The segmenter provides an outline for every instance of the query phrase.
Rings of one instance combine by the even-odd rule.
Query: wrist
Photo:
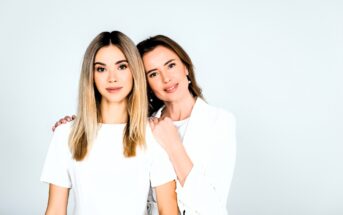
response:
[[[185,150],[183,144],[180,142],[173,142],[175,143],[168,145],[171,146],[167,148],[166,151],[168,155],[171,160],[177,156],[179,156],[184,153],[185,153]]]

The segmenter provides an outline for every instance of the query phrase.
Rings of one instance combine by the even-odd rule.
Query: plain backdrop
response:
[[[171,1],[63,0],[56,1],[38,0],[25,1],[0,0],[0,99],[0,215],[44,214],[49,186],[38,181],[52,133],[51,126],[61,117],[75,113],[79,75],[83,54],[90,41],[101,31],[121,30],[137,43],[151,35],[162,34],[170,36],[182,45],[194,61],[197,78],[209,103],[232,111],[237,117],[237,134],[238,140],[237,163],[228,202],[229,215],[343,215],[343,13],[343,0],[261,0],[221,1],[217,0],[195,1],[177,0]]]

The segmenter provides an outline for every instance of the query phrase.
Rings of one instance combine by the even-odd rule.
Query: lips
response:
[[[105,89],[110,93],[115,93],[119,92],[122,88],[123,87],[109,87]]]
[[[178,84],[174,84],[174,85],[169,86],[165,88],[164,87],[164,91],[168,93],[172,93],[176,91],[178,86]]]

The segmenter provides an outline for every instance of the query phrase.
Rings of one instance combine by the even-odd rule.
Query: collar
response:
[[[198,97],[195,102],[195,103],[191,112],[190,118],[192,118],[193,115],[198,115],[198,113],[200,114],[205,107],[205,110],[208,105],[204,100],[199,97]],[[155,117],[160,118],[162,114],[162,110],[166,107],[165,106],[164,104],[163,106],[151,116]]]

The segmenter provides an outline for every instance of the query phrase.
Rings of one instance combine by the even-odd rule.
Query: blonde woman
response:
[[[146,81],[142,61],[134,44],[127,36],[119,31],[101,33],[91,42],[86,51],[82,66],[79,87],[79,100],[76,120],[65,124],[56,129],[52,139],[41,176],[41,181],[49,183],[49,196],[46,214],[66,214],[70,188],[74,191],[75,203],[74,214],[122,214],[131,215],[144,214],[146,210],[146,202],[150,184],[156,188],[159,213],[164,214],[177,214],[177,206],[175,190],[175,173],[164,150],[154,140],[150,128],[146,128],[147,110]]]

